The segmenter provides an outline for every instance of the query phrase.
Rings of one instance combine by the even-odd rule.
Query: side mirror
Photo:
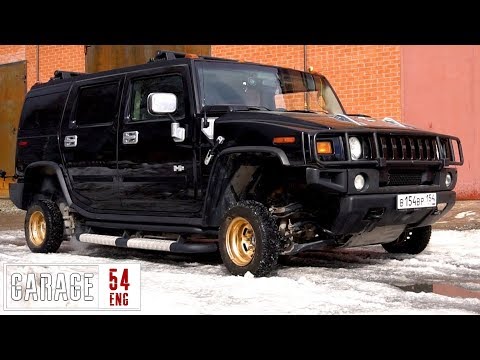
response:
[[[147,107],[148,111],[151,115],[166,114],[170,114],[176,111],[177,107],[177,98],[175,94],[171,93],[149,93],[147,100]]]

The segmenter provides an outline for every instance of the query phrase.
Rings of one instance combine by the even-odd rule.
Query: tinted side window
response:
[[[43,131],[56,129],[61,119],[65,104],[67,94],[65,91],[60,93],[56,93],[34,97],[30,97],[25,100],[24,111],[20,125],[20,130],[36,130],[40,129]]]
[[[84,87],[79,89],[76,110],[74,118],[74,122],[77,126],[101,124],[113,122],[117,115],[118,106],[117,101],[119,86],[119,82],[113,82],[104,84]]]
[[[174,93],[177,97],[177,110],[172,115],[175,119],[179,119],[185,117],[185,107],[183,83],[182,77],[179,75],[165,75],[161,76],[133,80],[131,89],[132,89],[130,108],[130,121],[139,121],[169,118],[168,115],[152,115],[148,112],[147,105],[147,98],[150,93],[159,92]]]

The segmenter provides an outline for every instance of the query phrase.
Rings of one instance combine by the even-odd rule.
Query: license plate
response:
[[[437,204],[436,193],[417,193],[415,194],[405,194],[397,195],[397,209],[407,209],[422,208],[435,207]]]

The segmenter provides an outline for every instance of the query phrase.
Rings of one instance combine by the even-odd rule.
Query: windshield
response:
[[[288,111],[308,111],[333,114],[344,113],[342,106],[330,85],[324,76],[303,72],[297,70],[238,63],[198,62],[199,87],[201,92],[202,107],[208,105],[241,105],[261,110]]]

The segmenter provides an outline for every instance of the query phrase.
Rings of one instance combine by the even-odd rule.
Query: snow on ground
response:
[[[474,211],[468,211],[464,212],[461,212],[456,215],[455,216],[456,219],[463,219],[463,218],[476,215],[476,212]]]
[[[415,256],[386,254],[380,246],[366,247],[333,252],[311,253],[285,260],[274,276],[266,278],[240,277],[231,276],[216,258],[200,256],[182,256],[69,242],[64,243],[57,254],[32,254],[25,243],[23,231],[0,231],[0,264],[31,263],[91,264],[120,263],[141,263],[142,299],[141,313],[150,314],[480,314],[480,230],[458,231],[434,231],[430,245],[422,254]],[[3,266],[1,266],[0,281],[3,285]],[[403,291],[401,287],[412,290],[428,292]],[[464,297],[455,297],[455,293],[462,293]],[[0,302],[3,310],[3,293]]]

